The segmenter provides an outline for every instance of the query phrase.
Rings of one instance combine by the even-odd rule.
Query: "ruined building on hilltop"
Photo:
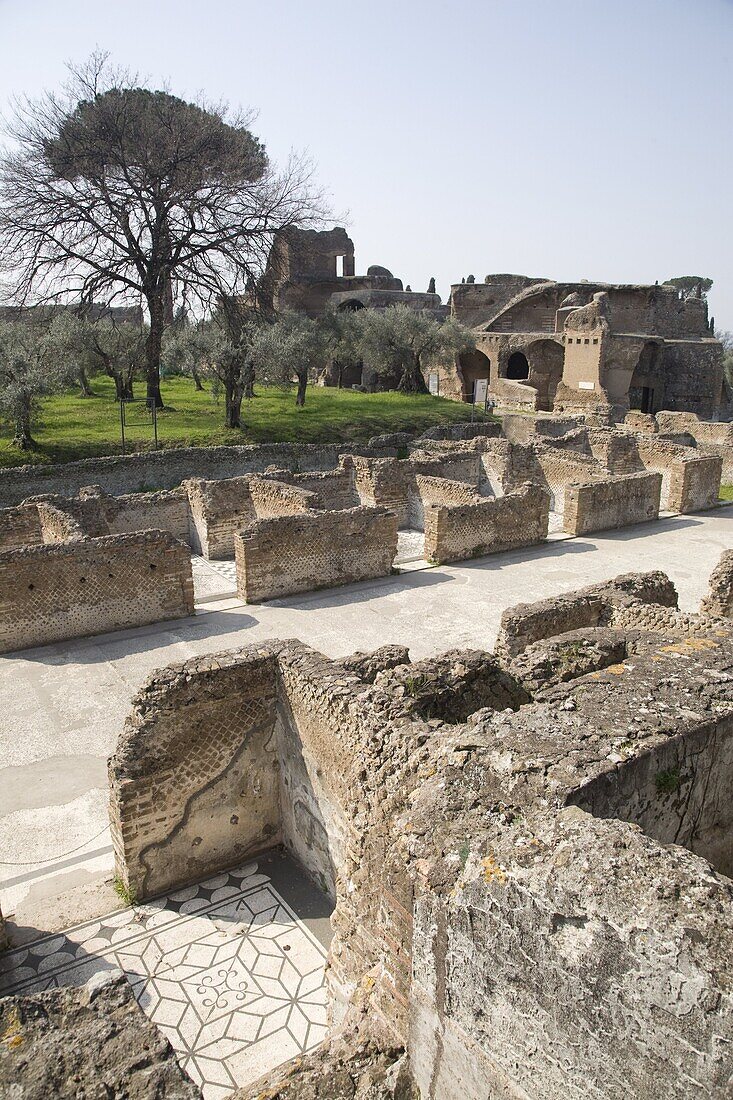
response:
[[[450,314],[474,332],[477,347],[436,368],[431,379],[431,391],[456,400],[473,401],[477,392],[499,406],[533,410],[602,413],[621,420],[629,408],[652,414],[662,410],[693,412],[705,421],[727,413],[720,342],[715,338],[704,297],[684,296],[671,284],[654,285],[556,282],[545,278],[506,274],[487,275],[483,283],[470,280],[452,286],[447,307],[435,292],[415,293],[385,267],[369,266],[366,275],[357,275],[353,242],[341,227],[325,231],[288,230],[276,236],[265,275],[257,291],[260,307],[272,314],[295,309],[316,318],[327,310],[384,309],[399,303],[442,319]],[[376,388],[376,379],[367,364],[350,365],[337,377],[340,385]],[[337,380],[332,369],[323,376],[327,385]]]

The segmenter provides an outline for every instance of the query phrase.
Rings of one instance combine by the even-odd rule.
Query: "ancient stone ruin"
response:
[[[435,565],[535,545],[561,533],[576,536],[655,519],[662,513],[684,514],[714,507],[732,447],[722,431],[717,442],[708,442],[699,420],[682,419],[699,433],[662,431],[671,421],[630,420],[614,428],[591,417],[506,417],[501,421],[454,428],[452,439],[435,432],[419,437],[379,437],[347,454],[339,448],[281,445],[175,451],[83,461],[56,468],[28,467],[0,472],[2,497],[11,504],[0,511],[0,652],[190,615],[195,607],[190,555],[236,562],[237,595],[251,603],[390,575],[409,556]]]
[[[731,572],[727,562],[714,576],[705,614],[680,613],[675,588],[661,572],[634,574],[505,612],[495,652],[453,651],[414,664],[395,647],[334,662],[294,640],[232,651],[170,667],[154,675],[138,694],[110,765],[110,806],[118,875],[139,902],[282,845],[331,899],[334,936],[327,969],[331,1038],[313,1054],[242,1090],[240,1097],[380,1096],[682,1097],[723,1096],[732,1071],[733,1007],[730,996],[733,900],[729,786],[733,760],[733,649],[730,620]],[[1,1066],[35,1082],[27,1048],[39,1013],[62,1012],[61,1025],[93,1050],[104,1040],[81,994],[7,1002],[3,1013],[22,1042],[8,1045]],[[108,995],[122,1011],[121,994],[113,983]]]

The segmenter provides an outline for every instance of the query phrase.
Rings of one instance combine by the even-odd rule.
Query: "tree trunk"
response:
[[[133,380],[131,376],[127,376],[122,372],[107,366],[107,374],[114,380],[115,386],[115,398],[116,402],[134,400],[133,385]]]
[[[83,366],[78,369],[77,376],[80,388],[81,396],[84,397],[91,397],[95,395],[91,387],[88,377],[86,373],[86,369]]]
[[[249,364],[244,368],[243,387],[243,396],[248,399],[255,398],[254,390],[255,372],[253,367]]]
[[[160,361],[163,331],[165,326],[165,305],[163,296],[152,294],[147,299],[150,318],[150,330],[146,345],[146,352],[145,356],[146,368],[147,390],[146,395],[149,408],[154,401],[156,409],[164,408],[160,390]]]
[[[307,373],[300,373],[298,376],[298,385],[296,399],[296,406],[300,407],[304,406],[308,378]]]
[[[403,371],[397,388],[399,392],[407,394],[421,394],[429,392],[424,380],[420,366],[419,358],[414,355],[410,359],[403,364]]]
[[[192,377],[197,391],[202,391],[204,390],[199,373],[196,367],[192,367],[191,370]]]
[[[238,385],[227,384],[225,390],[225,426],[232,429],[241,428],[241,413],[242,391]]]
[[[27,396],[23,396],[20,400],[16,408],[15,418],[15,433],[12,441],[12,445],[17,448],[23,450],[30,450],[35,448],[36,444],[31,435],[31,399]]]

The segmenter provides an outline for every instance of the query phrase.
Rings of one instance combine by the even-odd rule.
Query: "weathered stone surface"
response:
[[[409,650],[406,646],[388,645],[368,653],[357,652],[337,662],[347,671],[353,673],[366,682],[373,683],[378,674],[386,670],[409,663]]]
[[[126,978],[117,972],[118,976],[77,989],[60,989],[36,995],[0,999],[0,1095],[11,1100],[52,1100],[101,1100],[112,1097],[133,1100],[201,1100],[201,1091],[181,1069],[168,1042],[138,1006]]]
[[[512,675],[534,696],[544,688],[575,679],[581,676],[621,662],[627,655],[627,641],[624,633],[600,627],[573,631],[533,643],[526,648],[511,662],[510,669]]]
[[[733,551],[727,551],[722,555],[719,563],[711,575],[709,585],[709,592],[702,602],[701,611],[708,614],[728,619],[733,618]]]
[[[419,1094],[412,1080],[405,1051],[385,1034],[365,1026],[362,1030],[350,1029],[337,1034],[308,1056],[296,1059],[280,1070],[235,1093],[232,1100],[419,1100]]]

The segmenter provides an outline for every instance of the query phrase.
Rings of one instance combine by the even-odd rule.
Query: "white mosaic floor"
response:
[[[236,565],[234,561],[210,561],[197,555],[192,555],[192,569],[194,585],[195,602],[199,603],[228,596],[236,595]]]
[[[77,926],[61,934],[47,936],[0,956],[0,996],[83,984],[96,972],[117,968],[125,972],[142,1007],[170,1041],[187,1073],[202,1087],[205,1100],[220,1100],[283,1062],[318,1045],[326,1035],[325,951],[254,863],[240,870],[225,873],[166,897]]]
[[[424,558],[425,537],[423,531],[412,529],[398,530],[398,544],[394,564],[398,565],[420,560]]]

